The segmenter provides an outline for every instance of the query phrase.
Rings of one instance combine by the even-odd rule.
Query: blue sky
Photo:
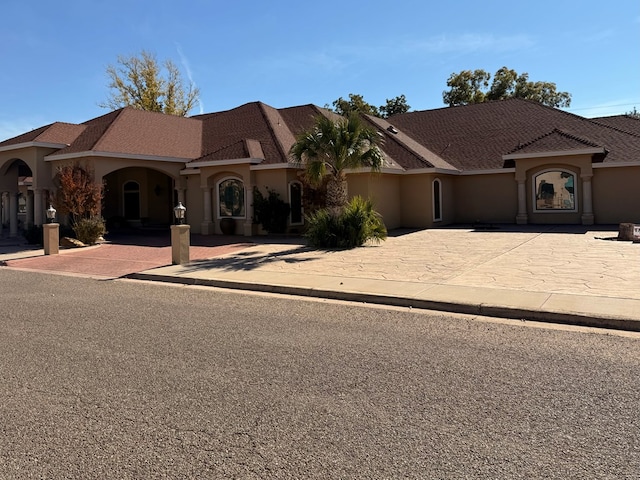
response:
[[[325,0],[321,2],[274,0],[267,2],[243,0],[127,0],[3,0],[0,50],[3,66],[0,70],[0,139],[5,139],[55,121],[78,123],[108,112],[97,105],[108,97],[106,66],[116,63],[118,55],[134,55],[145,49],[156,54],[158,60],[171,59],[201,88],[201,103],[191,114],[224,110],[258,100],[277,108],[312,103],[323,106],[350,93],[362,94],[367,102],[380,106],[388,99],[404,93],[413,110],[443,108],[442,93],[450,73],[480,68],[492,73],[502,66],[529,73],[530,80],[555,81],[559,90],[572,93],[571,112],[588,117],[620,114],[640,107],[640,3],[636,0],[503,2],[399,0]]]

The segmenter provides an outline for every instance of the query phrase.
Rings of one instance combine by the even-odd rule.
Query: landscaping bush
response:
[[[290,210],[290,206],[281,199],[278,193],[274,190],[267,189],[268,195],[265,197],[256,186],[254,189],[254,221],[262,225],[263,229],[269,233],[285,233]]]
[[[74,223],[72,228],[75,234],[76,239],[87,245],[95,244],[97,240],[106,234],[105,220],[99,216],[94,216],[89,218],[81,218]]]
[[[23,231],[23,235],[29,245],[43,245],[43,227],[36,225],[31,225]]]
[[[340,213],[327,209],[321,209],[307,216],[307,230],[305,235],[310,245],[321,248],[352,248],[364,245],[369,239],[379,243],[387,238],[387,231],[379,214],[373,210],[373,203],[369,200],[365,200],[360,197],[354,197]]]

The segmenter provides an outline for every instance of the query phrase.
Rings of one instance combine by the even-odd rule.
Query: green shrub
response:
[[[369,239],[379,243],[387,238],[387,231],[379,214],[373,210],[373,203],[369,200],[365,200],[360,197],[354,197],[341,213],[336,213],[326,209],[318,210],[307,217],[307,229],[305,236],[311,245],[320,248],[352,248],[364,245]]]
[[[98,216],[95,216],[90,218],[82,218],[76,221],[72,227],[76,238],[85,244],[90,245],[95,244],[98,239],[106,234],[105,222],[103,218]]]
[[[265,197],[256,186],[254,189],[254,221],[262,225],[263,229],[269,233],[285,233],[287,226],[287,222],[290,210],[290,206],[281,199],[278,193],[274,190],[267,189],[268,195]]]
[[[36,225],[31,225],[23,231],[23,235],[29,245],[43,245],[43,227]]]

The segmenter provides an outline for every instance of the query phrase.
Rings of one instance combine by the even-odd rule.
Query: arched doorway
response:
[[[154,169],[141,167],[128,167],[111,172],[104,177],[105,191],[103,213],[109,231],[142,230],[166,230],[173,220],[173,208],[175,204],[174,179],[165,173]]]
[[[39,190],[37,197],[34,193],[33,176],[31,168],[22,159],[13,159],[5,164],[5,167],[0,169],[0,232],[3,236],[16,237],[23,231],[35,225],[41,225],[44,200],[42,194]]]

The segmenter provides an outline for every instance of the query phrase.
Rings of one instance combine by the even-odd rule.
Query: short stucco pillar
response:
[[[43,235],[44,255],[53,255],[59,253],[59,223],[51,223],[43,225]]]
[[[189,263],[190,259],[190,255],[189,251],[190,245],[190,225],[171,225],[172,264],[179,265]]]

